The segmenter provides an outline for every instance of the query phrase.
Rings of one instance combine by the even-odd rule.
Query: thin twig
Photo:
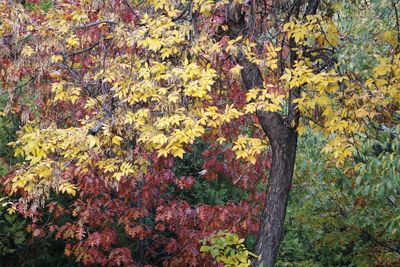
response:
[[[101,43],[99,41],[86,48],[82,50],[68,54],[68,56],[73,56],[81,54],[86,52],[89,51]]]
[[[392,247],[378,240],[374,237],[367,231],[363,229],[359,229],[365,234],[377,244],[385,248],[389,249],[389,250],[398,254],[400,254],[400,250]]]
[[[37,75],[34,76],[29,79],[29,80],[22,84],[16,87],[11,90],[11,93],[15,93],[14,92],[21,88],[25,86],[35,79],[36,79]],[[9,91],[5,91],[7,92],[4,92],[0,95],[2,96],[8,93],[10,93]]]
[[[90,23],[82,25],[76,27],[76,29],[83,29],[87,28],[101,24],[116,24],[116,22],[109,20],[100,20],[102,21],[97,21]]]

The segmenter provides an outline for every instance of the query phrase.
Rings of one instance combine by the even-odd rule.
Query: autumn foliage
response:
[[[263,118],[272,114],[280,118],[283,126],[300,135],[310,130],[320,133],[327,141],[323,150],[337,167],[350,166],[355,173],[365,167],[365,163],[354,161],[360,147],[369,137],[371,125],[380,124],[395,127],[400,97],[400,61],[398,41],[392,31],[386,29],[379,40],[385,47],[375,58],[375,63],[365,74],[345,67],[337,55],[349,42],[331,13],[339,7],[328,4],[320,4],[321,13],[307,11],[314,1],[309,1],[309,5],[294,8],[285,20],[281,1],[274,6],[273,1],[217,1],[205,0],[183,1],[126,1],[56,1],[44,8],[32,0],[24,5],[6,0],[0,3],[0,89],[9,95],[3,114],[17,114],[22,122],[16,140],[10,143],[20,161],[4,179],[4,191],[19,198],[9,206],[9,213],[17,212],[30,219],[28,230],[35,238],[50,234],[65,242],[65,254],[86,265],[157,266],[211,266],[221,264],[209,253],[200,250],[202,243],[220,230],[236,233],[239,238],[256,237],[259,232],[262,212],[269,203],[265,203],[267,180],[273,156]],[[203,182],[222,183],[242,195],[213,204],[195,194],[206,194],[198,187]],[[262,83],[249,87],[245,82],[249,67],[257,68]],[[242,19],[233,22],[228,19],[232,10],[243,15]],[[269,12],[276,23],[268,22],[262,12]]]

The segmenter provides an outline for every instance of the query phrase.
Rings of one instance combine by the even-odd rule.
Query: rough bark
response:
[[[255,263],[257,266],[262,263],[264,267],[274,266],[283,234],[284,223],[293,174],[297,144],[297,134],[295,129],[287,126],[280,117],[271,121],[267,116],[259,115],[261,125],[268,136],[271,145],[272,155],[272,162],[267,187],[266,195],[262,217],[261,226],[259,231],[255,249],[255,253],[261,256],[261,260]],[[272,131],[269,129],[276,129]]]

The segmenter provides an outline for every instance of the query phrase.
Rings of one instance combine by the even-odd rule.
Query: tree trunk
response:
[[[256,266],[262,263],[264,267],[273,267],[279,250],[279,246],[283,235],[283,229],[288,200],[293,174],[297,144],[297,134],[294,128],[279,125],[274,125],[281,129],[276,135],[270,134],[269,130],[264,128],[267,124],[263,116],[259,116],[261,125],[268,136],[271,145],[272,153],[272,162],[269,176],[260,229],[257,240],[255,249],[255,253],[261,256],[260,261],[256,262]],[[268,127],[274,127],[273,124]]]
[[[290,103],[289,107],[294,111],[289,112],[289,116],[285,119],[277,112],[266,112],[258,111],[257,115],[262,128],[269,140],[272,152],[272,162],[267,185],[267,189],[260,229],[256,243],[255,252],[257,255],[261,255],[261,260],[256,262],[256,266],[262,263],[264,267],[273,267],[279,248],[283,233],[284,222],[290,189],[293,176],[294,167],[297,145],[297,135],[296,128],[299,117],[294,105]],[[244,67],[241,71],[242,81],[247,89],[256,88],[262,88],[263,84],[262,76],[257,66],[249,61],[240,51],[237,60]],[[297,88],[290,93],[289,99],[294,99],[299,93]],[[293,128],[291,122],[294,122]]]
[[[267,190],[261,220],[260,228],[255,247],[255,254],[260,255],[260,259],[253,262],[255,266],[272,267],[274,266],[283,234],[284,223],[290,190],[293,176],[297,145],[297,134],[296,129],[298,125],[300,115],[298,111],[294,100],[300,96],[300,88],[292,88],[289,93],[288,106],[288,112],[286,118],[276,112],[267,112],[257,111],[257,115],[262,128],[269,140],[272,152],[272,162],[267,185]],[[264,88],[262,75],[257,65],[251,63],[239,49],[236,59],[237,63],[242,66],[241,75],[244,86],[247,90],[254,88]],[[246,24],[245,15],[240,6],[232,4],[228,6],[226,13],[226,22],[229,27],[228,34],[231,39],[235,38],[239,35],[246,31]],[[304,16],[316,14],[320,0],[308,0]],[[298,17],[302,1],[294,1],[291,10],[288,15],[288,19],[292,16]],[[292,49],[290,57],[290,65],[293,66],[296,59],[296,54]],[[290,49],[297,46],[292,38],[289,42]]]

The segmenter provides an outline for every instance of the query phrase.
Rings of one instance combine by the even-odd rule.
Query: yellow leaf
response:
[[[246,114],[251,113],[255,113],[257,109],[257,107],[256,103],[250,103],[246,105],[245,105],[244,109]]]
[[[22,50],[21,53],[24,56],[31,56],[34,52],[34,51],[29,45],[25,45]]]
[[[168,138],[163,134],[161,133],[157,135],[152,137],[151,139],[151,143],[152,141],[153,143],[163,145],[167,143],[168,142]]]
[[[121,172],[118,172],[113,174],[113,179],[114,177],[117,181],[121,181],[119,180],[125,175]]]
[[[355,113],[357,118],[361,118],[365,117],[369,115],[369,111],[368,113],[365,109],[361,108],[355,111]]]
[[[382,33],[382,39],[388,43],[393,46],[397,46],[398,42],[398,40],[397,40],[395,32],[391,31],[384,31],[386,32]]]
[[[74,36],[76,35],[73,35],[67,39],[67,42],[68,46],[73,47],[79,46],[78,45],[79,43],[76,37]]]
[[[254,99],[257,99],[257,97],[260,91],[259,89],[250,89],[246,94],[246,101],[248,101],[248,102]]]
[[[298,128],[296,129],[299,135],[304,135],[307,131],[307,127],[303,126],[298,126],[300,127],[296,127]]]
[[[222,143],[226,142],[226,138],[222,137],[220,137],[216,140],[219,144],[224,144]]]
[[[338,43],[338,31],[334,23],[332,22],[328,24],[327,31],[327,35],[326,37],[330,45],[336,46]]]
[[[123,139],[122,137],[115,135],[112,139],[112,144],[115,144],[119,146],[121,142]]]
[[[237,64],[232,68],[231,67],[230,71],[234,77],[239,77],[240,73],[243,68],[243,67]]]
[[[98,138],[94,136],[90,135],[88,137],[89,144],[89,148],[92,148],[96,146],[98,142]]]
[[[160,149],[158,151],[158,157],[165,156],[163,157],[167,157],[168,153],[168,150],[164,148]]]
[[[389,65],[385,64],[385,62],[381,62],[381,64],[377,65],[373,70],[375,75],[377,76],[381,76],[385,75],[391,71],[391,69]]]
[[[110,33],[108,34],[104,37],[107,41],[108,40],[113,38],[113,34],[112,33]]]
[[[55,63],[58,62],[59,62],[63,60],[63,57],[60,55],[53,55],[51,58],[51,62]]]
[[[9,215],[11,215],[15,213],[16,212],[16,208],[13,206],[8,208],[7,207],[7,211]]]
[[[182,159],[183,159],[183,156],[185,151],[181,148],[180,147],[178,148],[174,148],[172,152],[172,153],[174,157],[178,157]]]
[[[66,193],[70,195],[75,196],[76,194],[77,187],[69,182],[66,182],[62,183],[59,187],[59,191],[60,189],[61,193]]]

